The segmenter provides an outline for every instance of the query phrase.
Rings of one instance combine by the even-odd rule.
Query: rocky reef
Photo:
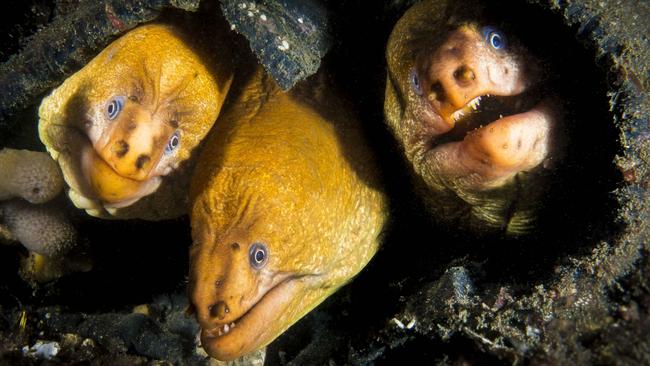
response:
[[[576,122],[571,128],[571,156],[545,206],[539,231],[524,238],[478,238],[435,225],[410,185],[411,178],[383,122],[382,109],[386,74],[384,48],[393,25],[413,1],[357,1],[319,1],[317,15],[326,10],[329,53],[321,60],[325,42],[299,46],[309,57],[289,59],[278,75],[289,85],[312,72],[298,65],[325,63],[336,71],[336,81],[360,114],[381,161],[392,204],[392,219],[386,230],[382,249],[362,273],[246,364],[395,364],[410,360],[423,364],[455,365],[506,364],[560,365],[565,364],[650,364],[650,246],[650,97],[649,5],[630,0],[531,0],[487,1],[523,14],[544,17],[544,32],[575,52],[566,61],[566,91],[578,91],[568,103]],[[17,256],[25,252],[20,247],[0,247],[0,364],[122,364],[126,365],[213,364],[196,346],[197,324],[185,314],[188,265],[189,223],[185,218],[157,223],[135,221],[115,222],[75,216],[79,235],[87,241],[95,263],[91,272],[73,274],[34,288],[19,277]],[[41,95],[97,52],[111,37],[139,23],[153,19],[167,6],[196,11],[240,11],[239,23],[249,16],[238,4],[295,18],[284,31],[295,40],[296,10],[291,0],[250,2],[201,2],[201,8],[184,1],[139,1],[116,18],[115,2],[58,1],[13,9],[15,25],[22,25],[21,32],[8,34],[23,40],[19,46],[7,37],[2,39],[4,62],[0,69],[0,80],[9,80],[0,95],[0,146],[39,149],[34,127]],[[105,36],[93,38],[92,44],[73,43],[75,31],[64,31],[71,24],[85,25],[91,18],[100,24],[89,33],[106,28]],[[49,53],[37,53],[27,45],[47,43],[55,33],[60,40],[52,46],[59,64],[39,64]],[[268,44],[249,43],[262,56]],[[271,70],[277,65],[274,52],[268,58]],[[31,74],[29,65],[44,66]]]

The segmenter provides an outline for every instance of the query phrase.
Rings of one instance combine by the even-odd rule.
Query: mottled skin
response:
[[[223,360],[233,359],[266,345],[360,271],[378,249],[380,232],[387,215],[385,196],[379,188],[377,167],[354,118],[330,91],[313,79],[289,93],[280,92],[271,78],[258,73],[222,115],[208,139],[192,181],[191,192],[192,247],[189,291],[202,331],[202,345],[211,356]],[[255,244],[268,248],[267,261],[260,269],[253,266],[250,252]]]
[[[543,185],[530,179],[528,173],[548,162],[555,142],[554,134],[561,114],[555,100],[543,96],[538,87],[542,82],[538,61],[528,55],[527,50],[513,40],[515,35],[506,35],[468,17],[459,20],[458,13],[473,11],[480,20],[481,8],[477,3],[454,9],[455,5],[447,6],[447,2],[424,1],[410,8],[394,27],[387,46],[388,78],[385,99],[385,116],[417,178],[425,188],[423,194],[426,203],[440,221],[453,222],[459,229],[468,227],[473,231],[495,231],[507,234],[520,234],[529,231],[535,218],[535,205]],[[505,36],[512,40],[506,44]]]
[[[40,119],[39,130],[41,139],[53,157],[60,165],[70,189],[69,194],[76,206],[95,216],[130,218],[161,219],[178,216],[187,210],[188,171],[192,164],[193,153],[216,119],[233,78],[233,73],[227,43],[221,38],[205,37],[218,46],[208,47],[196,43],[197,34],[187,35],[176,26],[152,24],[136,28],[112,43],[82,69],[73,75],[43,100],[39,111]]]

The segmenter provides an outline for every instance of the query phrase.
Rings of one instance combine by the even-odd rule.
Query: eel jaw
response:
[[[301,279],[305,277],[294,277],[290,276],[269,289],[261,298],[240,317],[227,323],[218,323],[211,321],[203,321],[198,317],[202,328],[201,335],[202,346],[211,357],[225,361],[235,359],[265,346],[272,341],[287,328],[295,322],[304,313],[304,309],[299,312],[290,311],[293,302],[304,300],[299,293],[307,288],[307,283]]]
[[[97,199],[101,201],[105,209],[113,209],[126,207],[136,202],[141,198],[155,192],[163,180],[159,176],[154,176],[148,179],[140,181],[124,177],[119,174],[96,153],[92,147],[88,144],[82,148],[81,155],[81,171],[86,182],[88,183]]]
[[[438,114],[439,118],[452,121],[453,125],[452,129],[443,135],[436,136],[430,140],[427,161],[436,166],[441,174],[454,180],[460,177],[460,181],[454,181],[453,186],[479,191],[493,188],[506,184],[517,173],[535,168],[547,158],[551,149],[551,132],[557,121],[557,113],[554,109],[553,97],[539,98],[532,98],[530,94],[539,94],[535,92],[527,92],[522,94],[508,97],[493,97],[488,94],[473,98],[463,107],[453,112],[446,118]],[[484,103],[489,105],[486,112],[481,110]],[[480,113],[486,114],[481,118]]]

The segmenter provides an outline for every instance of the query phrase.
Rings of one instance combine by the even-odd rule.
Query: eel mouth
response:
[[[547,99],[541,89],[534,89],[516,95],[508,96],[499,96],[488,94],[478,96],[472,99],[463,107],[450,114],[447,119],[453,123],[453,127],[450,131],[438,136],[430,141],[429,149],[433,149],[441,145],[451,142],[456,142],[464,140],[467,135],[472,133],[477,130],[503,119],[507,117],[514,117],[535,110],[543,100]]]
[[[443,184],[455,190],[483,191],[499,187],[511,181],[518,173],[532,170],[541,165],[548,159],[556,144],[553,131],[561,112],[556,98],[537,89],[510,96],[500,96],[484,95],[473,98],[463,107],[447,115],[449,129],[444,134],[424,136],[425,164],[435,171],[435,176],[442,180]],[[431,105],[429,113],[440,121],[445,120],[445,116],[438,114],[435,108]]]
[[[85,210],[93,216],[103,216],[105,210],[113,215],[111,211],[131,205],[140,199],[156,191],[162,182],[162,176],[153,176],[145,180],[139,181],[120,175],[96,152],[88,135],[84,129],[75,125],[49,124],[43,133],[46,137],[44,142],[51,156],[59,165],[63,173],[63,177],[70,189],[68,193],[71,200],[77,208]]]
[[[155,176],[145,180],[135,180],[121,175],[97,153],[88,140],[81,149],[81,172],[85,181],[89,186],[94,196],[101,201],[105,209],[114,209],[126,207],[138,201],[139,199],[152,193],[158,188],[162,180],[159,177]]]
[[[207,324],[202,324],[201,339],[202,346],[210,356],[224,361],[234,359],[260,348],[271,342],[279,333],[292,324],[292,314],[285,311],[291,301],[295,299],[297,293],[305,285],[295,276],[290,276],[265,292],[262,297],[238,318],[227,323],[211,322]]]
[[[140,181],[119,175],[95,150],[87,134],[81,129],[75,126],[55,125],[50,125],[47,130],[52,142],[48,147],[51,157],[58,162],[63,172],[64,179],[70,187],[69,197],[78,208],[97,213],[98,215],[102,208],[110,211],[131,205],[143,197],[155,192],[162,182],[162,177],[156,176]]]

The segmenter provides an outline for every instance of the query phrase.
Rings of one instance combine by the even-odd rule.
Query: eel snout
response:
[[[265,346],[290,323],[279,320],[285,317],[291,318],[291,314],[282,311],[294,300],[304,284],[300,279],[287,272],[277,272],[267,268],[258,269],[251,265],[247,246],[237,241],[229,240],[212,245],[215,241],[200,241],[193,254],[192,279],[190,294],[197,319],[202,328],[201,337],[201,344],[211,356],[221,360],[230,360]]]
[[[160,173],[158,167],[167,145],[175,130],[169,123],[165,123],[147,107],[127,99],[123,104],[123,108],[118,116],[109,123],[93,123],[87,133],[93,148],[87,151],[83,161],[83,172],[98,198],[114,207],[126,206],[140,198],[154,192],[160,183]]]
[[[548,154],[552,127],[556,119],[551,102],[544,99],[536,86],[541,83],[535,63],[523,54],[521,49],[505,47],[505,36],[495,32],[471,26],[462,26],[450,33],[446,40],[432,53],[419,58],[413,70],[411,85],[415,92],[423,100],[422,104],[429,112],[420,114],[422,123],[430,125],[428,139],[431,150],[427,154],[427,159],[434,169],[455,187],[463,189],[482,190],[500,186],[519,172],[531,169],[542,163]]]
[[[423,60],[422,81],[421,89],[434,110],[451,128],[464,115],[472,111],[478,98],[489,94],[504,96],[513,95],[521,93],[527,88],[529,75],[525,75],[517,59],[509,55],[492,50],[477,31],[464,27],[452,32],[445,43],[436,51],[432,57]]]

